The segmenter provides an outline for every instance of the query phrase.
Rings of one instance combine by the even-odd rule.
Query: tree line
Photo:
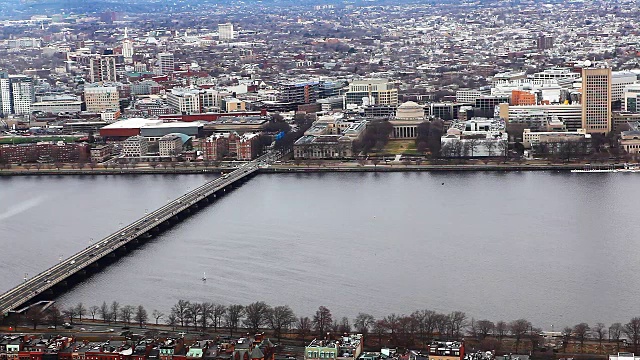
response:
[[[87,319],[107,323],[136,324],[141,327],[149,323],[168,326],[174,330],[178,328],[206,331],[210,329],[216,332],[223,329],[232,334],[247,331],[256,332],[266,329],[271,330],[279,342],[284,335],[294,335],[304,343],[307,336],[325,337],[328,333],[337,334],[356,332],[368,335],[379,346],[425,347],[432,339],[460,339],[465,337],[475,339],[487,350],[498,349],[505,338],[509,338],[515,347],[516,352],[524,350],[522,346],[525,342],[531,346],[530,351],[534,351],[542,344],[541,330],[525,319],[495,322],[485,319],[477,320],[460,311],[442,313],[427,309],[415,311],[408,315],[395,313],[379,318],[364,312],[358,313],[352,320],[347,317],[335,318],[329,308],[321,305],[312,316],[297,316],[288,305],[271,306],[261,300],[247,305],[237,304],[225,305],[212,302],[194,302],[180,299],[176,302],[167,314],[154,309],[150,316],[143,306],[122,305],[116,301],[87,307],[82,303],[72,306],[61,308],[54,304],[43,311],[33,306],[22,316],[12,318],[15,327],[24,319],[35,329],[39,325],[50,324],[56,328],[66,322],[70,324]],[[598,323],[593,326],[583,323],[564,328],[561,333],[563,352],[571,341],[578,343],[582,352],[585,341],[597,341],[601,347],[604,341],[614,342],[619,352],[621,340],[627,339],[636,353],[640,344],[640,317],[634,317],[627,324],[613,323],[608,327],[603,323]]]

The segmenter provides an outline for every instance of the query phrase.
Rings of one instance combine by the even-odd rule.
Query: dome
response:
[[[422,121],[425,117],[425,112],[423,107],[415,102],[409,101],[400,105],[396,111],[396,119],[401,120],[418,120]]]

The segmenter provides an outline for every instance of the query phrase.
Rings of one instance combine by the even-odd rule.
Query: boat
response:
[[[584,169],[574,169],[570,172],[579,173],[607,173],[630,172],[640,172],[640,165],[636,164],[629,164],[625,163],[623,168],[616,168],[612,165],[605,168],[595,168],[590,165],[585,165]]]
[[[203,273],[202,281],[206,281],[207,280],[206,277],[206,273],[207,272]]]

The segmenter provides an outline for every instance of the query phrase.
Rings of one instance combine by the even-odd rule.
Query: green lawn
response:
[[[418,154],[414,140],[389,140],[385,148],[381,151],[382,153],[399,154]]]
[[[72,143],[79,138],[78,137],[68,136],[48,136],[44,137],[6,137],[0,138],[0,144],[13,144],[34,143],[38,142],[59,141],[63,141],[68,143]]]

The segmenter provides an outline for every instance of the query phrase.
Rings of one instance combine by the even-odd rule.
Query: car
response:
[[[85,328],[81,328],[78,330],[82,331],[86,331],[86,329]]]
[[[111,328],[106,330],[108,331],[106,332],[114,332],[115,330]]]
[[[91,253],[87,256],[91,257],[95,256],[95,253]]]
[[[124,326],[120,329],[124,330],[128,330],[131,328],[128,326]]]
[[[56,326],[50,325],[52,326],[48,326],[48,329],[56,329]]]
[[[72,265],[75,264],[75,260],[73,260],[69,263]]]

